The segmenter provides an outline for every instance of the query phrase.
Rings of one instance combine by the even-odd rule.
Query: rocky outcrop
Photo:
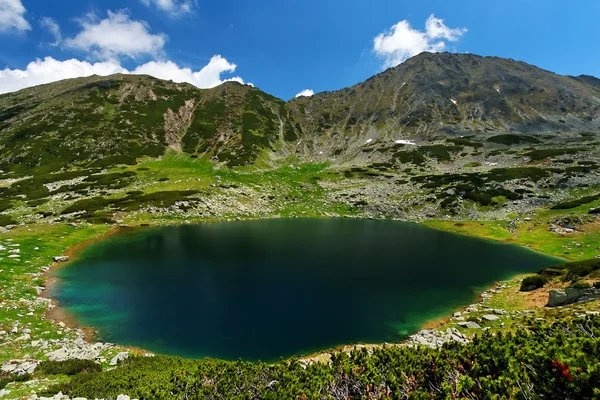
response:
[[[579,302],[593,300],[600,298],[600,289],[589,289],[567,288],[564,289],[553,289],[549,292],[548,307],[555,307],[569,304]]]
[[[47,353],[46,356],[52,361],[62,361],[70,359],[96,359],[100,354],[102,350],[113,347],[113,344],[101,343],[88,344],[84,339],[80,338],[70,342],[69,342],[62,347],[54,351]]]
[[[30,374],[34,372],[39,362],[38,360],[10,360],[2,365],[1,370],[4,372],[10,373],[18,375]]]
[[[457,328],[448,328],[444,331],[436,330],[422,330],[416,334],[409,337],[409,343],[421,345],[433,348],[439,347],[446,343],[454,341],[455,342],[466,344],[468,341],[467,337],[461,333]]]
[[[123,361],[127,359],[129,355],[129,353],[127,352],[121,352],[111,359],[110,364],[111,366],[115,366],[121,361]]]

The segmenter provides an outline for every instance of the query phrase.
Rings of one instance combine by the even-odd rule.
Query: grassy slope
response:
[[[220,169],[206,160],[168,154],[159,159],[144,159],[138,165],[113,168],[108,173],[136,171],[136,180],[125,188],[104,194],[108,198],[125,197],[125,191],[142,191],[146,194],[179,190],[198,190],[200,194],[209,192],[221,195],[216,199],[226,199],[232,191],[242,188],[274,198],[272,208],[257,217],[303,216],[320,217],[334,214],[359,217],[360,212],[345,205],[325,201],[327,183],[340,183],[344,175],[327,168],[328,164],[303,164],[262,171],[250,168]],[[0,311],[1,329],[10,332],[16,321],[21,321],[19,333],[6,335],[0,348],[0,362],[16,358],[45,358],[44,354],[50,350],[40,350],[30,345],[30,340],[17,340],[25,327],[31,330],[31,341],[40,338],[48,339],[75,338],[75,334],[43,318],[46,308],[44,304],[36,301],[37,294],[33,287],[43,285],[44,278],[40,273],[41,268],[51,263],[51,257],[65,253],[66,249],[79,243],[102,236],[109,231],[110,225],[79,223],[74,226],[64,223],[40,223],[19,226],[8,232],[0,234],[0,244],[8,248],[9,244],[19,244],[19,259],[8,259],[6,251],[0,257],[2,299]],[[585,215],[590,208],[600,206],[600,200],[569,210],[541,210],[527,215],[528,221],[521,218],[511,233],[508,221],[425,221],[426,225],[434,228],[527,246],[537,251],[571,260],[590,258],[598,254],[600,226],[596,224],[585,226],[585,231],[562,236],[548,231],[548,224],[557,217]],[[137,211],[117,214],[120,223],[129,225],[198,222],[217,219],[228,219],[258,215],[244,212],[242,202],[237,202],[234,208],[217,218],[198,215],[191,217],[175,213]],[[531,308],[531,299],[518,293],[519,278],[504,283],[505,288],[487,301],[486,305],[511,312]],[[510,329],[520,326],[521,318],[510,316],[483,325],[495,330]],[[64,199],[58,198],[38,207],[38,212],[64,206]],[[10,387],[14,397],[28,390],[26,385],[14,383]],[[534,314],[551,320],[561,315],[540,309]],[[43,376],[40,388],[53,382],[64,381],[67,377],[54,377],[48,382]],[[456,327],[456,322],[445,320],[437,325],[443,328]],[[593,189],[571,193],[574,199],[592,193]],[[32,211],[18,207],[11,215],[18,217]],[[483,310],[472,314],[473,319],[485,314]],[[102,355],[110,359],[119,349]],[[596,303],[581,310],[598,308]],[[476,332],[460,328],[469,335]],[[326,183],[318,186],[317,181]],[[248,201],[249,208],[254,202]]]

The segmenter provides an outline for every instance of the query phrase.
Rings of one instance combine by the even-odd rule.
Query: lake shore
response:
[[[46,317],[56,322],[73,329],[80,329],[84,334],[84,339],[90,343],[94,343],[97,338],[97,330],[93,327],[87,327],[78,322],[75,317],[53,300],[52,301],[55,306],[46,315]],[[113,236],[129,233],[148,226],[135,227],[133,226],[114,226],[104,235],[80,242],[67,249],[63,254],[69,257],[69,262],[76,260],[79,255],[89,246]],[[443,328],[451,322],[452,316],[455,312],[461,312],[469,306],[465,306],[452,311],[443,316],[426,321],[421,325],[419,330],[424,329],[430,330]],[[44,297],[52,299],[52,290],[58,279],[51,275],[58,268],[64,267],[65,263],[55,263],[51,269],[45,274],[47,288],[43,293]],[[345,345],[337,346],[333,351],[343,351],[356,346],[366,347],[381,346],[381,344],[361,344],[359,345]],[[483,300],[480,292],[473,292],[473,301],[480,304]],[[309,359],[324,353],[332,352],[332,349],[304,356],[304,358]],[[135,350],[136,353],[145,352],[144,350],[134,349],[128,346],[118,346],[124,349]],[[393,343],[396,345],[406,343],[406,339],[401,342]],[[504,240],[492,239],[496,241],[506,243]],[[485,292],[489,291],[495,285],[491,285]],[[510,244],[515,244],[512,240]],[[208,221],[211,222],[220,222],[218,221]],[[476,237],[476,235],[470,235]]]

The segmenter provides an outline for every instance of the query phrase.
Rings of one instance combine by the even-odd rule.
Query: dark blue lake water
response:
[[[475,292],[494,282],[518,273],[530,272],[561,261],[520,247],[437,231],[419,225],[387,221],[328,219],[282,219],[152,228],[111,237],[90,246],[75,260],[54,273],[60,280],[54,289],[54,296],[81,324],[96,327],[101,340],[144,348],[154,352],[197,358],[207,356],[218,358],[272,361],[296,354],[305,354],[345,344],[393,342],[415,332],[426,321],[446,314],[473,301]]]

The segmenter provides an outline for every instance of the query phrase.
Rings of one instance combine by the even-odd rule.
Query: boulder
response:
[[[499,317],[495,315],[487,314],[488,315],[483,315],[482,318],[487,321],[495,321],[499,319]]]
[[[567,304],[568,300],[568,296],[565,289],[552,289],[549,293],[548,307],[554,307],[562,305]]]
[[[69,257],[67,256],[54,256],[53,259],[56,262],[64,262],[68,261]]]
[[[480,325],[475,322],[471,321],[466,321],[468,322],[459,322],[458,325],[465,328],[472,329],[480,329],[481,327]]]
[[[585,290],[574,288],[566,288],[565,290],[568,300],[567,300],[569,303],[577,301],[579,298],[585,295]]]
[[[128,358],[129,355],[128,352],[121,352],[111,359],[110,364],[112,366],[116,366],[119,361],[122,361]]]

